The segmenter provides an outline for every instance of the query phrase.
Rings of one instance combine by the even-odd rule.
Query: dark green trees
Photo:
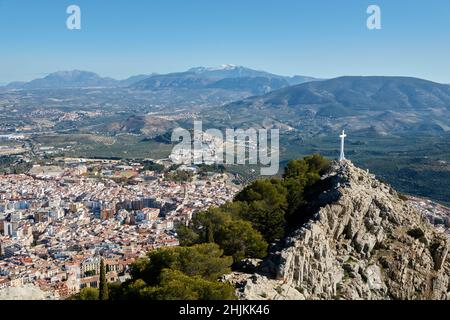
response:
[[[157,300],[234,300],[235,298],[234,288],[230,284],[207,280],[199,276],[189,276],[179,271],[170,270],[165,269],[161,274],[160,279],[160,285],[154,289],[150,291],[152,297]]]
[[[192,276],[198,275],[207,280],[215,280],[225,273],[229,272],[232,259],[228,257],[223,257],[223,251],[215,244],[202,244],[188,247],[162,248],[148,253],[147,258],[138,260],[133,266],[131,272],[132,278],[144,280],[147,284],[154,284],[159,282],[159,277],[163,269],[169,269],[181,271],[187,275]]]
[[[247,209],[240,212],[240,217],[251,222],[254,228],[260,232],[268,243],[273,242],[283,237],[285,224],[285,213],[288,206],[287,197],[287,191],[281,179],[273,179],[271,180],[258,180],[253,183],[236,196],[235,200],[238,202],[244,202]]]
[[[261,258],[265,256],[267,252],[267,243],[259,232],[253,228],[251,223],[242,219],[223,208],[212,208],[206,211],[197,213],[191,223],[190,227],[180,226],[177,231],[180,241],[182,245],[192,245],[198,243],[208,243],[215,242],[223,250],[225,255],[233,257],[234,263],[248,257]],[[237,207],[234,208],[239,211]]]
[[[89,287],[81,289],[79,293],[72,296],[67,299],[69,300],[86,300],[88,301],[99,300],[99,290],[95,288],[92,288]]]
[[[293,224],[297,221],[302,219],[305,213],[302,209],[307,204],[306,192],[315,184],[319,181],[322,174],[328,169],[330,164],[328,160],[320,155],[316,155],[308,156],[302,159],[289,161],[285,169],[283,177],[284,186],[286,187],[288,196],[287,195],[288,207],[286,213],[286,219],[289,224]]]
[[[122,286],[119,291],[115,289],[114,297],[122,299],[180,300],[206,300],[211,299],[226,300],[235,299],[234,288],[229,284],[216,281],[223,275],[231,271],[232,258],[223,256],[223,251],[215,244],[202,244],[188,247],[163,248],[150,252],[146,258],[138,260],[132,267],[132,280]]]
[[[109,298],[109,294],[108,285],[106,277],[106,269],[103,258],[102,260],[101,258],[100,269],[99,288],[99,300],[108,300]]]

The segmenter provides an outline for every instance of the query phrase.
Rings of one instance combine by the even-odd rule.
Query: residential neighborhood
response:
[[[0,176],[0,288],[34,285],[55,299],[62,299],[79,292],[81,288],[98,286],[101,258],[105,262],[108,282],[123,282],[128,278],[130,265],[148,252],[157,248],[178,245],[175,228],[177,224],[187,224],[195,212],[223,204],[232,199],[240,188],[232,182],[232,175],[225,173],[198,174],[198,168],[182,166],[177,169],[160,172],[145,170],[144,164],[119,161],[75,159],[58,159],[59,165],[35,166],[26,174]],[[183,170],[189,178],[182,181],[171,179]],[[171,166],[169,161],[162,161],[160,167]]]

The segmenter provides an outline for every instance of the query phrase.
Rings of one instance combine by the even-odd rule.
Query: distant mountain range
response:
[[[423,131],[429,134],[450,132],[450,86],[421,79],[406,77],[391,77],[373,76],[369,77],[349,76],[326,80],[300,76],[288,77],[234,65],[226,65],[216,68],[196,67],[183,72],[164,74],[139,75],[122,80],[101,77],[95,73],[83,71],[67,71],[53,73],[43,78],[24,83],[12,83],[6,88],[27,89],[81,88],[87,87],[124,88],[144,93],[149,92],[165,98],[165,104],[175,103],[193,102],[192,106],[207,107],[208,111],[203,113],[205,119],[212,120],[217,127],[229,126],[240,127],[252,126],[271,127],[280,127],[281,129],[307,131],[312,134],[326,134],[344,127],[355,132],[372,135]],[[131,128],[128,123],[120,131]]]
[[[50,74],[43,78],[33,80],[29,82],[14,82],[6,85],[5,89],[57,89],[61,88],[122,87],[129,87],[136,90],[184,89],[218,89],[240,91],[245,91],[255,95],[265,93],[292,85],[317,80],[316,78],[302,76],[286,77],[273,74],[263,71],[259,71],[239,66],[225,65],[218,68],[195,67],[185,72],[172,73],[161,75],[156,74],[146,75],[137,75],[124,80],[118,80],[106,77],[102,77],[97,74],[92,72],[75,70],[73,71],[61,71]]]
[[[225,65],[219,68],[211,68],[199,67],[193,68],[185,72],[162,75],[157,75],[133,84],[131,88],[142,90],[154,90],[171,88],[192,89],[219,89],[241,91],[247,91],[254,95],[263,94],[289,86],[306,82],[320,80],[315,78],[302,76],[287,77],[273,74],[263,71],[259,71],[240,66],[229,65]]]
[[[223,108],[234,125],[239,124],[276,122],[283,123],[289,127],[298,127],[316,125],[318,131],[329,127],[335,129],[341,126],[346,126],[354,130],[365,130],[369,129],[373,132],[384,133],[388,131],[426,129],[427,133],[439,131],[450,131],[450,120],[447,115],[450,110],[450,86],[420,79],[403,77],[342,77],[329,80],[310,82],[285,88],[260,96],[248,98],[244,100],[232,103]],[[228,118],[220,114],[219,119]]]
[[[450,86],[416,78],[400,77],[341,77],[325,81],[311,82],[279,90],[257,98],[250,98],[246,100],[246,104],[262,103],[268,107],[272,106],[281,107],[298,108],[302,106],[314,106],[315,110],[323,113],[338,116],[346,115],[338,113],[345,107],[359,111],[380,110],[423,109],[445,105],[450,107]]]
[[[240,66],[228,65],[224,65],[219,68],[211,68],[199,67],[188,70],[188,72],[197,74],[209,78],[218,78],[222,79],[237,78],[243,78],[247,79],[252,78],[263,78],[284,80],[290,85],[294,85],[317,80],[322,80],[313,77],[301,76],[297,75],[292,77],[278,75],[264,71],[260,71]]]
[[[222,102],[236,101],[219,108],[211,109],[204,117],[218,121],[220,125],[245,126],[278,126],[284,129],[308,129],[311,133],[326,132],[343,127],[366,134],[386,134],[390,132],[412,132],[423,130],[429,133],[450,132],[450,120],[447,115],[450,110],[450,86],[416,78],[402,77],[359,77],[349,76],[326,80],[300,76],[288,77],[235,65],[224,65],[217,68],[198,67],[182,72],[165,74],[137,75],[124,80],[117,80],[100,76],[92,72],[82,71],[65,71],[53,73],[43,78],[24,83],[10,83],[7,88],[12,89],[99,88],[126,88],[137,91],[162,92],[169,100],[176,94],[187,101],[193,101],[201,97],[207,97],[206,100],[199,100],[199,106],[205,101],[214,102],[217,107]]]
[[[125,87],[142,80],[151,76],[152,75],[142,75],[134,76],[124,80],[118,80],[107,77],[102,77],[95,73],[87,71],[74,70],[72,71],[61,71],[49,74],[43,78],[36,79],[29,82],[13,82],[7,85],[6,88],[17,89],[48,89],[71,88],[96,87]]]

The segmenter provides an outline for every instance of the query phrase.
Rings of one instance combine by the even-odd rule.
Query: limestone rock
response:
[[[51,294],[41,290],[39,287],[31,285],[24,285],[19,287],[10,287],[0,290],[0,301],[5,300],[51,300],[55,298]]]
[[[449,284],[450,269],[448,237],[434,228],[411,206],[402,200],[394,190],[378,180],[366,171],[357,168],[349,161],[334,163],[329,173],[321,179],[327,187],[318,197],[315,204],[318,208],[309,221],[285,239],[281,249],[270,254],[268,258],[261,263],[254,274],[236,273],[227,276],[227,280],[236,285],[238,295],[242,299],[450,299]]]

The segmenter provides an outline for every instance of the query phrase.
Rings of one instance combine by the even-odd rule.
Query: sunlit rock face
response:
[[[415,209],[399,197],[396,191],[389,186],[379,181],[370,173],[356,167],[349,161],[335,162],[329,173],[322,178],[324,187],[318,195],[314,204],[318,208],[307,223],[303,225],[287,238],[278,250],[271,253],[265,261],[260,262],[256,272],[252,275],[241,273],[235,273],[225,277],[236,285],[240,299],[450,299],[449,286],[450,264],[448,253],[449,249],[449,240],[447,235],[437,230]]]
[[[49,292],[42,291],[39,287],[31,285],[25,285],[17,287],[11,287],[5,288],[0,290],[0,301],[5,300],[53,300],[56,298]]]

